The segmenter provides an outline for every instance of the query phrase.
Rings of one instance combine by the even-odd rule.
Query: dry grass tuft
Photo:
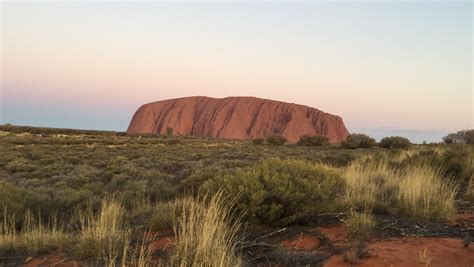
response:
[[[13,216],[9,216],[7,212],[7,208],[5,206],[3,210],[4,211],[3,220],[3,221],[0,226],[0,251],[10,251],[14,249],[15,249],[17,242],[17,237],[15,223],[15,217]]]
[[[344,224],[347,228],[349,237],[359,239],[364,239],[368,238],[372,230],[375,226],[375,221],[370,213],[366,211],[361,213],[353,211],[351,211],[349,216],[345,221],[344,219]]]
[[[424,220],[436,219],[443,220],[451,218],[456,213],[455,202],[455,197],[457,192],[457,188],[453,183],[442,178],[441,171],[432,168],[426,165],[412,165],[401,175],[398,186],[397,204],[402,214],[415,218],[420,218]]]
[[[3,222],[0,226],[0,252],[20,250],[30,253],[41,253],[50,251],[63,250],[70,244],[70,235],[65,233],[62,226],[60,226],[57,222],[56,216],[51,216],[48,222],[44,224],[39,214],[36,218],[30,211],[26,211],[24,221],[21,227],[21,231],[16,231],[15,219],[15,215],[8,215],[6,208],[4,208]]]
[[[70,241],[69,235],[64,232],[63,226],[58,224],[56,216],[52,216],[49,220],[46,225],[42,222],[40,214],[36,218],[27,210],[21,232],[21,244],[25,247],[28,252],[34,253],[38,253],[57,250],[64,249]]]
[[[173,214],[177,215],[174,222],[174,229],[176,237],[176,246],[171,261],[173,266],[242,266],[242,261],[236,253],[238,249],[236,239],[236,235],[240,226],[239,220],[233,220],[232,203],[228,198],[223,197],[222,192],[219,192],[212,197],[207,196],[195,198],[186,198],[175,201],[173,205]]]
[[[443,177],[440,170],[434,169],[428,165],[419,164],[410,166],[402,170],[393,170],[385,163],[366,162],[358,161],[346,168],[344,173],[345,185],[345,201],[350,207],[364,210],[385,209],[392,208],[400,215],[404,215],[419,220],[445,220],[451,218],[455,212],[455,198],[457,191],[457,186],[453,183]]]
[[[124,233],[122,228],[125,214],[122,204],[114,200],[108,199],[104,199],[100,211],[97,215],[92,212],[92,209],[88,209],[84,212],[80,212],[81,225],[81,229],[77,246],[76,251],[80,257],[91,258],[105,259],[106,262],[116,262],[119,256],[119,252],[125,244],[127,233]]]
[[[422,249],[424,250],[418,251],[418,262],[419,262],[425,265],[425,267],[429,266],[432,260],[432,259],[427,248]]]
[[[84,258],[94,259],[102,263],[107,266],[115,266],[119,263],[123,266],[150,266],[151,258],[153,251],[152,245],[156,240],[156,235],[152,235],[145,231],[142,238],[139,238],[137,242],[132,242],[133,231],[129,228],[124,227],[124,223],[126,214],[122,203],[112,199],[104,199],[99,214],[94,214],[89,208],[86,212],[80,213],[81,223],[81,230],[76,250],[76,254]]]

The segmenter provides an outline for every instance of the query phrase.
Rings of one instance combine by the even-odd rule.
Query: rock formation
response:
[[[145,104],[136,111],[126,132],[133,133],[156,133],[165,134],[168,127],[172,128],[175,135],[188,135],[200,137],[213,137],[231,139],[251,139],[259,137],[265,137],[272,134],[279,134],[286,137],[291,142],[297,142],[302,135],[322,135],[328,137],[331,142],[338,142],[345,139],[349,133],[346,128],[341,117],[323,112],[317,109],[301,105],[251,97],[229,97],[221,99],[197,96],[198,97],[188,97],[166,100]]]

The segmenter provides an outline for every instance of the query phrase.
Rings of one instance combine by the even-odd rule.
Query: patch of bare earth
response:
[[[83,266],[78,262],[67,258],[67,257],[60,255],[49,255],[47,256],[35,258],[30,258],[26,259],[24,265],[23,263],[23,267],[35,267],[45,266],[66,267],[76,267]]]
[[[356,266],[367,267],[397,266],[410,267],[430,266],[431,267],[470,267],[474,266],[474,249],[472,245],[468,248],[464,248],[460,240],[453,238],[433,238],[427,237],[419,238],[411,237],[409,238],[391,238],[387,240],[375,242],[368,244],[367,248],[374,251],[370,257],[363,259],[356,263]],[[324,266],[330,267],[347,266],[351,265],[343,261],[342,255],[334,255],[326,261]]]

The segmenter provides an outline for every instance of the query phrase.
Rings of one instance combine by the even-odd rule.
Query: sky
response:
[[[0,122],[24,125],[125,131],[136,109],[142,104],[172,98],[200,95],[215,97],[238,96],[253,96],[312,106],[323,111],[341,116],[350,132],[363,132],[379,139],[384,136],[403,135],[415,142],[439,141],[446,133],[474,127],[473,82],[473,1],[378,1],[224,2],[161,2],[153,1],[135,2],[103,1],[1,1]]]

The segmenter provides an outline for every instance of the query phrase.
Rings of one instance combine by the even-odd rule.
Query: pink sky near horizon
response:
[[[389,128],[425,131],[450,131],[473,127],[472,62],[472,3],[443,4],[401,3],[362,3],[356,4],[323,2],[285,3],[154,3],[146,2],[136,3],[64,2],[22,3],[2,2],[1,122],[45,124],[49,115],[63,112],[71,117],[70,125],[60,119],[51,119],[51,126],[72,125],[75,118],[83,122],[84,127],[124,130],[135,110],[141,104],[171,98],[200,95],[215,97],[238,96],[253,96],[307,105],[343,117],[349,130]],[[80,109],[88,110],[90,120],[96,112],[98,120],[88,124],[85,117],[80,117]],[[102,124],[108,116],[117,120],[109,124]],[[28,103],[22,110],[21,103]]]

